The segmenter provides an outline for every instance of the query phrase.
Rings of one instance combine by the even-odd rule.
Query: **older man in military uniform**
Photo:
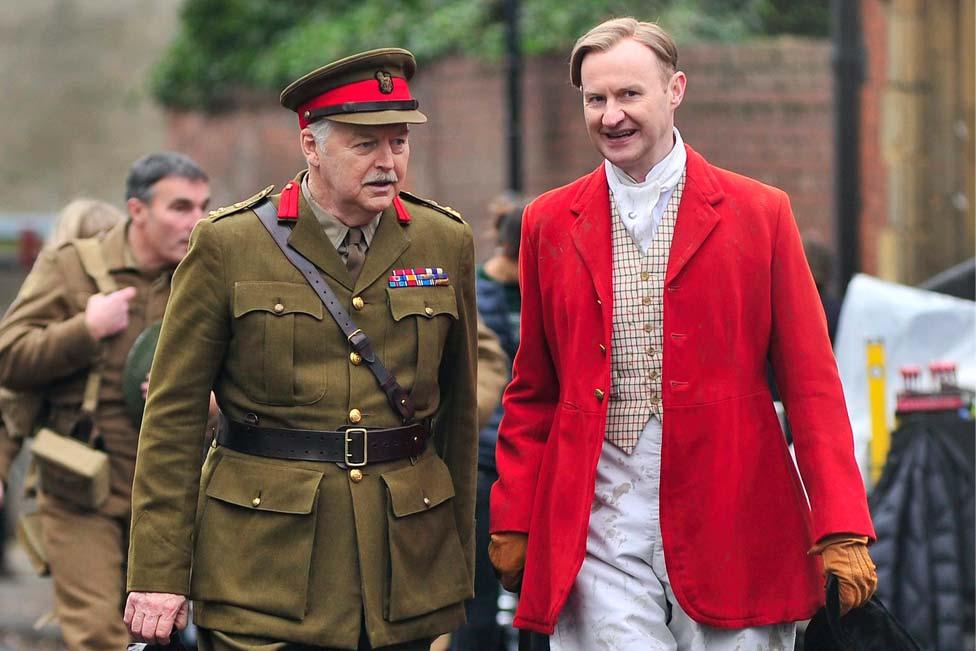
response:
[[[476,324],[472,230],[452,211],[400,191],[409,158],[409,125],[426,122],[407,86],[415,70],[414,56],[402,49],[380,49],[342,59],[302,77],[282,92],[281,104],[298,113],[301,145],[308,167],[274,196],[269,188],[245,201],[215,212],[195,230],[188,256],[174,276],[174,290],[155,358],[136,471],[126,621],[135,637],[160,642],[185,620],[186,596],[192,598],[203,650],[426,648],[432,638],[457,627],[464,619],[463,601],[472,595],[476,448]],[[226,419],[201,471],[197,462],[211,385]]]
[[[138,432],[124,400],[123,371],[135,340],[148,326],[161,319],[168,300],[173,269],[187,252],[189,236],[196,223],[204,217],[210,195],[208,176],[185,155],[167,152],[148,155],[132,165],[126,184],[128,220],[107,231],[94,250],[102,265],[95,278],[79,241],[70,242],[41,255],[0,325],[0,384],[15,390],[43,394],[49,407],[41,424],[61,434],[91,432],[84,442],[100,446],[109,456],[109,495],[95,509],[74,504],[72,495],[50,491],[59,484],[53,470],[42,469],[39,503],[43,540],[53,580],[56,611],[66,645],[73,651],[116,651],[126,646],[130,637],[120,618],[124,595],[126,547]],[[93,372],[99,376],[91,414],[82,413]],[[100,294],[99,288],[110,283],[118,290]],[[78,428],[88,419],[90,427]],[[202,439],[203,425],[196,433]]]

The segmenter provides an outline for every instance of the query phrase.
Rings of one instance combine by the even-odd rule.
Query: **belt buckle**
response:
[[[344,431],[344,461],[345,465],[351,468],[362,467],[367,465],[368,459],[367,449],[368,437],[368,433],[366,428],[349,428]],[[362,434],[362,453],[361,455],[362,461],[356,462],[350,460],[350,443],[353,442],[352,434]]]

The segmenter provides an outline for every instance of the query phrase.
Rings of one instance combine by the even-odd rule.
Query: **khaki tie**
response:
[[[358,227],[350,227],[346,237],[346,252],[347,258],[346,263],[347,269],[353,281],[356,281],[362,270],[365,258],[365,244],[362,229]]]

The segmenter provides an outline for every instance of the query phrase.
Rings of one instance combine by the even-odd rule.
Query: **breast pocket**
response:
[[[392,358],[405,359],[413,363],[416,370],[412,393],[418,406],[429,404],[431,393],[435,389],[443,348],[448,332],[458,317],[457,303],[453,285],[431,287],[387,288],[392,317],[397,324],[394,340],[386,343],[386,353]],[[409,349],[409,339],[403,339],[412,327],[416,329],[415,349]]]
[[[201,514],[198,519],[191,582],[191,597],[197,600],[223,603],[299,621],[305,616],[312,549],[314,543],[317,496],[323,473],[279,464],[246,461],[238,457],[226,456],[220,459],[206,490]]]
[[[240,282],[235,285],[233,303],[235,322],[234,343],[235,363],[240,370],[237,380],[251,399],[259,403],[274,405],[310,404],[318,401],[325,395],[327,387],[327,372],[325,360],[321,359],[321,343],[324,306],[308,286],[296,283],[274,282]]]

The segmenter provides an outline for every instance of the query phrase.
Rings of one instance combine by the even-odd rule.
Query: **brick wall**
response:
[[[681,66],[689,76],[688,92],[676,120],[685,140],[714,163],[784,188],[790,194],[801,229],[833,242],[831,155],[833,144],[830,44],[824,41],[785,38],[740,45],[703,43],[686,45],[681,51]],[[490,254],[490,235],[481,215],[488,201],[506,188],[504,82],[501,67],[455,58],[422,69],[412,88],[431,122],[413,129],[409,185],[412,190],[463,211],[479,235],[479,256]],[[275,182],[279,186],[303,165],[298,147],[296,118],[268,97],[240,111],[223,115],[171,114],[168,125],[169,144],[198,158],[213,176],[216,203],[235,201]],[[535,194],[565,183],[593,169],[600,160],[585,136],[578,93],[569,83],[565,57],[539,57],[526,62],[524,101],[524,162],[526,191]]]

